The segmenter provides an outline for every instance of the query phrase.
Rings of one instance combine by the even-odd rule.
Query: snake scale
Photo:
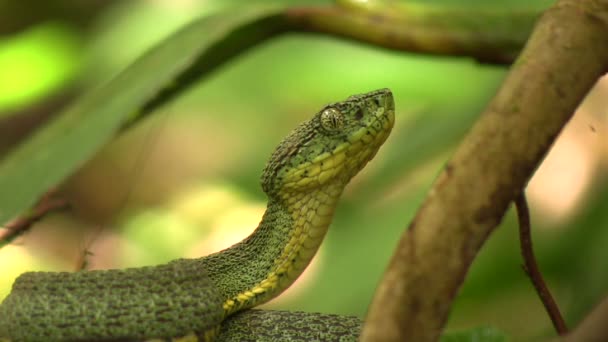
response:
[[[0,341],[213,341],[222,322],[232,314],[268,301],[287,289],[305,269],[315,254],[328,228],[341,193],[349,181],[370,161],[387,138],[394,124],[394,101],[390,90],[382,89],[351,97],[325,106],[309,120],[299,125],[279,144],[266,165],[261,178],[262,187],[268,198],[267,208],[259,225],[251,235],[229,248],[199,259],[178,259],[162,265],[118,270],[101,270],[73,272],[27,272],[18,277],[10,293],[0,306]]]

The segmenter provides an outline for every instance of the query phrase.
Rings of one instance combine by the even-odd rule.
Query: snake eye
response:
[[[334,108],[329,108],[324,110],[321,114],[320,118],[321,126],[326,130],[330,132],[336,131],[341,129],[344,125],[344,117],[341,112]]]

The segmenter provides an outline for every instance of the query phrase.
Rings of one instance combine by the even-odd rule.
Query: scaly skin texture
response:
[[[226,250],[198,259],[179,259],[164,265],[121,270],[87,271],[71,273],[32,272],[23,274],[16,280],[11,293],[0,306],[0,337],[8,341],[136,341],[150,339],[177,341],[212,341],[223,319],[235,312],[261,304],[275,297],[289,287],[305,269],[315,254],[329,226],[338,200],[345,186],[373,157],[389,134],[394,122],[394,104],[391,92],[387,88],[365,94],[352,96],[344,101],[327,105],[310,120],[303,123],[284,139],[272,155],[262,175],[262,188],[268,196],[268,206],[260,225],[250,236]]]
[[[362,323],[360,318],[349,316],[341,316],[330,314],[295,312],[287,312],[254,309],[244,311],[230,317],[222,323],[221,330],[218,337],[223,341],[247,342],[272,341],[307,342],[315,341],[330,342],[356,342],[361,331]],[[242,324],[242,320],[232,319],[237,317],[242,319],[246,316],[248,324]],[[327,329],[328,324],[331,324]]]

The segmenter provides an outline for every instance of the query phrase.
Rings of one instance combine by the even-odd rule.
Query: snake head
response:
[[[352,96],[343,101],[329,104],[324,107],[309,120],[301,124],[288,135],[275,150],[265,168],[261,180],[263,190],[271,197],[279,195],[306,192],[325,186],[330,182],[339,186],[340,190],[371,160],[388,136],[394,124],[394,101],[390,89],[381,89],[367,93]]]

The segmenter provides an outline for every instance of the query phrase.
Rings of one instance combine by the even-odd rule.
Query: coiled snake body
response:
[[[0,341],[137,341],[155,339],[166,341],[211,341],[223,320],[235,312],[261,304],[275,297],[291,285],[307,266],[316,252],[329,226],[338,200],[345,186],[373,157],[389,134],[394,122],[394,102],[390,90],[382,89],[368,93],[352,96],[343,101],[327,105],[309,120],[301,124],[284,139],[272,155],[263,172],[262,187],[268,197],[267,209],[257,229],[247,238],[227,249],[199,259],[178,259],[163,265],[119,270],[104,270],[75,272],[28,272],[17,278],[9,295],[0,306]]]

